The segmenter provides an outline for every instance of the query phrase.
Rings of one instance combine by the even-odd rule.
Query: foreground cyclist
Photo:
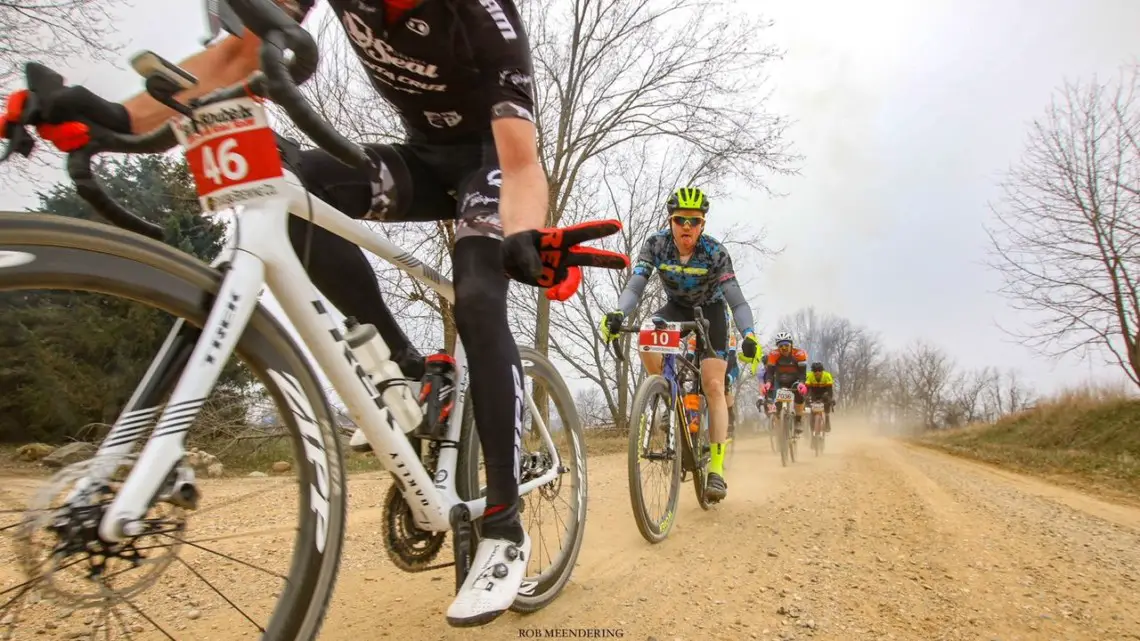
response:
[[[805,382],[809,396],[809,402],[818,400],[824,403],[825,413],[825,432],[830,432],[830,417],[834,404],[834,380],[832,374],[826,370],[820,361],[812,362],[811,371],[807,374]]]
[[[711,501],[722,501],[727,493],[723,466],[727,433],[727,408],[725,396],[726,362],[728,339],[727,307],[731,306],[744,335],[741,347],[741,360],[753,364],[759,361],[758,341],[754,333],[752,312],[744,298],[734,272],[731,259],[725,247],[715,239],[703,233],[709,200],[701,189],[686,187],[676,189],[666,203],[671,228],[652,234],[642,246],[631,276],[619,298],[619,310],[605,314],[600,331],[604,342],[615,339],[625,317],[634,311],[654,270],[658,271],[668,302],[652,316],[671,322],[695,321],[694,307],[701,307],[703,316],[709,321],[709,339],[717,357],[703,359],[701,367],[702,387],[707,398],[710,421],[711,458],[705,496]],[[663,355],[643,352],[639,355],[649,374],[661,374],[663,366]]]
[[[805,384],[808,354],[802,350],[795,347],[792,334],[786,331],[781,331],[775,336],[776,350],[767,355],[764,377],[761,387],[762,396],[773,402],[777,389],[788,388],[795,390],[795,434],[803,434],[801,425],[807,388]]]
[[[351,169],[320,148],[303,152],[294,170],[312,193],[353,218],[392,222],[458,219],[453,260],[456,326],[469,356],[475,420],[485,458],[488,488],[482,535],[470,572],[446,614],[453,626],[479,625],[495,619],[514,602],[524,577],[532,543],[518,516],[518,465],[521,431],[515,408],[521,406],[522,366],[507,320],[508,277],[533,286],[550,287],[549,298],[565,301],[579,285],[578,264],[623,269],[629,260],[618,254],[576,247],[564,230],[540,229],[547,216],[548,185],[538,159],[531,79],[532,65],[527,36],[512,0],[455,3],[414,0],[329,0],[379,95],[398,111],[408,136],[404,144],[364,146],[375,164],[371,171]],[[312,231],[310,274],[314,283],[345,315],[376,326],[405,375],[416,380],[423,375],[423,362],[384,304],[374,273],[361,248],[297,217],[290,219],[290,237],[298,250]],[[87,141],[64,138],[74,128],[52,126],[85,119],[119,133],[146,133],[176,114],[144,93],[120,104],[105,101],[82,87],[65,87],[50,96],[39,96],[47,124],[36,127],[41,136],[66,152],[83,146]],[[258,38],[247,29],[238,38],[229,34],[180,64],[200,81],[197,87],[178,95],[184,100],[239,83],[260,67]],[[301,22],[314,6],[315,0],[274,0],[295,20]],[[599,223],[572,235],[597,238],[614,233],[618,225]]]

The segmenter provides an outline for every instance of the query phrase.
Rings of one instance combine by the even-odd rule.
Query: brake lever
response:
[[[7,123],[5,134],[12,131],[12,134],[4,136],[9,140],[0,156],[0,163],[6,162],[10,157],[13,151],[27,158],[30,156],[36,145],[35,138],[28,133],[27,128],[23,125],[17,125],[13,123]]]

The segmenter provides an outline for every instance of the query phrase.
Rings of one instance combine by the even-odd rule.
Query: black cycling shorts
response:
[[[493,139],[489,138],[443,145],[414,142],[363,145],[364,150],[381,165],[380,184],[373,184],[366,171],[345,165],[322,149],[311,149],[301,153],[301,174],[314,192],[319,191],[345,214],[355,219],[389,222],[421,222],[458,219],[456,240],[473,235],[502,239],[502,231],[498,212],[501,181],[501,172]]]
[[[709,321],[708,335],[712,348],[721,360],[726,360],[728,342],[727,313],[726,304],[724,300],[700,306],[705,319]],[[670,301],[652,315],[670,322],[695,322],[695,314],[693,308],[683,306]],[[703,352],[702,341],[698,338],[696,349]],[[688,332],[683,332],[682,340],[686,339]]]

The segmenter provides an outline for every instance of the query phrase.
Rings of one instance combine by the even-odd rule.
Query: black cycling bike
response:
[[[639,333],[639,350],[664,353],[663,374],[647,376],[638,387],[632,403],[628,466],[630,496],[634,517],[642,536],[653,544],[665,539],[673,525],[681,484],[691,472],[699,506],[707,511],[711,504],[705,497],[707,469],[711,456],[707,400],[703,391],[700,370],[702,359],[717,356],[709,346],[708,335],[709,323],[698,306],[695,310],[695,321],[667,322],[654,318],[653,328],[624,327],[619,333]],[[642,489],[642,462],[656,463],[665,462],[669,468],[669,486],[668,497],[658,519],[651,518]],[[678,358],[684,351],[682,338],[691,331],[696,331],[698,348],[691,358]],[[650,447],[653,436],[663,436],[661,446]],[[621,360],[620,350],[614,349],[615,358]]]

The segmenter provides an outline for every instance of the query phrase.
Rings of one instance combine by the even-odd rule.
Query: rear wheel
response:
[[[663,376],[654,375],[646,378],[635,393],[632,405],[627,464],[629,493],[633,515],[640,533],[649,543],[658,543],[666,538],[674,522],[681,487],[682,462],[680,453],[681,439],[688,439],[677,422],[677,412],[670,402],[669,384]],[[647,476],[653,487],[664,490],[663,500],[659,502],[647,493],[643,485]]]
[[[523,583],[511,610],[522,613],[534,612],[546,606],[556,598],[570,578],[583,541],[587,504],[587,478],[586,455],[581,424],[568,388],[555,367],[540,352],[520,345],[519,352],[526,380],[523,384],[526,401],[521,419],[523,429],[520,457],[520,484],[543,475],[555,464],[545,441],[548,435],[560,460],[560,474],[552,481],[536,488],[520,498],[520,516],[532,542],[532,551]],[[468,394],[461,431],[461,449],[457,466],[457,492],[462,500],[471,500],[486,495],[486,480],[480,473],[483,468],[480,443],[474,420],[472,397]],[[477,540],[481,521],[475,521],[474,528]],[[561,507],[567,511],[567,516],[558,516],[557,511]],[[543,565],[544,554],[550,564]]]
[[[346,494],[341,443],[320,383],[288,332],[259,305],[234,350],[277,408],[278,425],[292,455],[292,478],[195,480],[198,495],[190,506],[156,498],[143,520],[143,533],[116,546],[106,546],[84,523],[99,518],[120,485],[118,473],[82,508],[53,503],[83,476],[89,460],[64,467],[33,501],[47,504],[23,512],[23,523],[0,522],[0,536],[16,538],[16,553],[2,558],[23,562],[24,577],[11,572],[0,580],[0,614],[7,634],[30,639],[34,632],[14,632],[24,622],[60,619],[76,609],[103,609],[102,615],[86,615],[91,627],[81,635],[99,639],[138,638],[152,628],[167,640],[209,637],[218,615],[196,621],[181,608],[171,608],[166,595],[204,585],[221,597],[199,596],[202,608],[238,610],[227,625],[276,641],[317,638],[338,571],[345,524]],[[223,278],[218,271],[162,243],[98,223],[56,216],[0,213],[0,291],[27,291],[6,321],[57,298],[77,307],[91,295],[86,311],[125,310],[114,297],[142,305],[125,309],[128,314],[167,314],[183,321],[175,345],[194,346]],[[190,355],[186,348],[184,358],[173,357],[150,379],[156,403],[164,403]],[[236,527],[207,524],[187,535],[187,519],[209,513],[246,523],[251,514],[260,521],[250,534],[242,534]],[[137,420],[134,410],[114,434],[130,443],[128,432],[140,435],[154,421]],[[292,506],[297,523],[274,523],[276,509],[268,506]],[[10,506],[24,490],[11,484],[0,491]],[[60,529],[49,513],[83,519]],[[201,420],[184,427],[186,438],[194,439],[204,426]],[[21,518],[18,509],[0,511],[0,519]],[[293,500],[273,495],[291,489],[298,494]],[[130,470],[134,455],[124,455],[121,465]],[[275,588],[259,572],[283,581]],[[165,564],[147,563],[169,553]],[[47,559],[33,558],[42,546]],[[172,585],[151,591],[160,580]],[[133,408],[144,417],[152,408]],[[59,607],[58,617],[43,611]],[[165,354],[178,354],[182,348],[173,347]]]

